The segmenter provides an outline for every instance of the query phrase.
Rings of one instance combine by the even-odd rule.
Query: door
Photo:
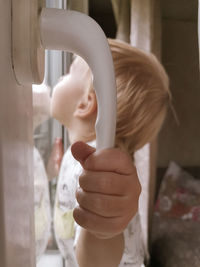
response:
[[[33,180],[32,147],[33,143],[32,138],[32,88],[19,86],[16,82],[12,67],[11,54],[11,0],[4,1],[0,0],[0,31],[1,35],[0,42],[0,108],[0,249],[0,267],[20,267],[22,266],[31,267],[35,266],[34,237],[33,212]]]
[[[0,16],[1,20],[0,27],[1,36],[0,47],[0,58],[1,62],[0,73],[0,126],[1,130],[0,147],[0,246],[1,250],[0,254],[2,267],[24,266],[29,267],[35,266],[35,254],[33,212],[34,208],[33,185],[33,139],[32,135],[33,131],[32,122],[32,90],[31,86],[20,86],[16,81],[13,68],[12,57],[12,48],[11,44],[12,38],[15,42],[14,51],[15,71],[19,80],[26,83],[33,81],[38,74],[34,68],[42,66],[38,56],[40,53],[37,26],[37,15],[40,8],[41,1],[24,0],[19,2],[9,0],[5,2],[0,0]],[[116,117],[116,93],[114,71],[111,53],[105,36],[103,32],[95,22],[85,15],[75,12],[71,12],[47,9],[43,9],[41,13],[40,26],[40,36],[42,44],[45,48],[72,51],[87,59],[88,64],[90,65],[94,75],[94,86],[97,96],[99,109],[97,122],[97,149],[111,147],[114,142],[114,137]],[[13,21],[13,36],[11,28],[11,18]],[[21,17],[21,9],[26,7]],[[11,5],[13,5],[13,15],[11,11]],[[22,18],[29,22],[23,23]],[[22,44],[18,42],[16,43],[16,39],[19,39]],[[78,35],[80,42],[76,42]],[[96,51],[101,51],[101,53],[96,53]]]

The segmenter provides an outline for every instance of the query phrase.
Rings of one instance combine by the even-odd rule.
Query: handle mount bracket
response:
[[[44,76],[44,49],[41,44],[39,32],[39,22],[38,18],[40,14],[42,7],[44,7],[44,1],[38,0],[12,0],[12,62],[13,68],[17,83],[21,85],[30,85],[33,83],[37,84],[42,83]]]

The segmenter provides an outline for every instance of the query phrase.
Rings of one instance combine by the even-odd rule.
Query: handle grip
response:
[[[103,31],[97,23],[93,19],[86,15],[75,11],[43,8],[41,13],[40,20],[40,29],[41,41],[44,48],[48,49],[69,51],[70,52],[75,53],[82,57],[89,65],[93,74],[93,83],[97,98],[98,110],[96,124],[95,129],[96,127],[97,150],[113,147],[115,139],[116,119],[116,88],[113,62],[111,52],[107,40]]]

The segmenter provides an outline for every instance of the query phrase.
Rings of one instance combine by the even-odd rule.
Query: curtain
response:
[[[160,0],[112,0],[112,4],[117,27],[117,31],[116,38],[130,43],[134,46],[146,51],[154,53],[160,60],[161,50],[161,23]],[[138,173],[143,190],[140,197],[139,206],[139,212],[141,219],[141,224],[147,259],[148,261],[149,255],[150,231],[153,212],[156,178],[155,180],[156,168],[157,139],[153,142],[146,145],[141,149],[135,153],[135,161]]]
[[[116,38],[124,41],[128,43],[130,42],[130,0],[112,0],[112,4],[114,13],[114,15],[117,27],[117,31]]]
[[[161,37],[161,23],[160,4],[160,0],[131,0],[131,34],[130,38],[131,40],[131,44],[139,48],[153,53],[160,59],[161,47],[160,43]]]
[[[68,9],[78,11],[82,13],[88,14],[89,8],[88,0],[68,0],[67,3],[67,7]]]
[[[132,45],[149,52],[154,53],[159,60],[161,56],[161,21],[160,0],[131,0],[131,33],[130,37]],[[146,252],[150,251],[149,250],[151,239],[151,228],[153,212],[156,181],[156,167],[157,145],[157,139],[155,141],[147,145],[138,152],[139,156],[143,155],[142,166],[141,171],[142,173],[141,178],[141,182],[143,189],[140,200],[140,212],[142,228],[144,237],[144,241],[146,248]]]

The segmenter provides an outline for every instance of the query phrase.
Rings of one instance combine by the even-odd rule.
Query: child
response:
[[[141,266],[144,259],[144,255],[139,218],[137,213],[138,207],[138,201],[141,189],[133,161],[134,152],[156,137],[162,125],[171,97],[168,86],[168,78],[162,66],[153,55],[141,51],[125,43],[115,40],[109,40],[114,62],[117,90],[117,120],[115,148],[95,152],[95,125],[97,110],[97,105],[95,93],[93,89],[91,72],[87,64],[78,56],[70,67],[70,73],[62,78],[56,86],[53,93],[51,107],[52,115],[67,127],[71,144],[75,143],[65,153],[61,167],[57,189],[54,222],[56,236],[59,249],[66,260],[68,266],[92,267]],[[75,161],[71,154],[80,162]],[[74,219],[78,224],[74,224]],[[76,194],[77,203],[75,199]]]

